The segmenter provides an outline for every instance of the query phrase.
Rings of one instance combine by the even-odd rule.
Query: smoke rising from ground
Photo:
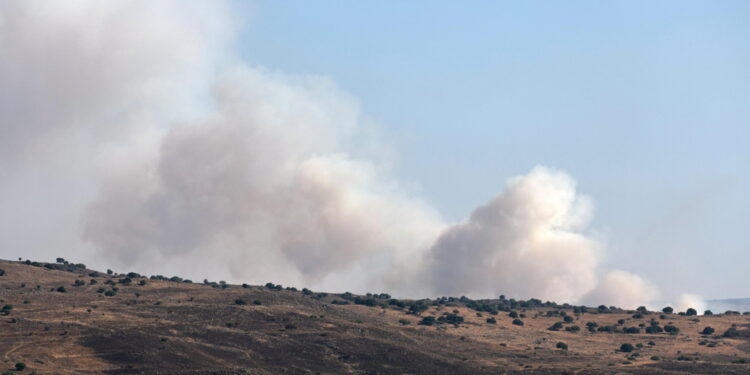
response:
[[[30,258],[64,256],[121,270],[256,283],[271,281],[337,291],[390,291],[402,296],[461,295],[491,297],[501,293],[513,297],[636,307],[658,297],[657,289],[639,276],[622,271],[601,269],[600,263],[605,245],[591,236],[587,228],[593,216],[592,200],[577,193],[575,180],[563,172],[539,166],[508,181],[504,190],[460,223],[447,223],[436,210],[391,177],[384,151],[363,158],[367,124],[356,101],[326,77],[292,76],[242,63],[233,55],[234,21],[226,3],[158,2],[80,2],[61,4],[12,1],[0,3],[0,168],[0,201],[6,209],[0,215],[3,258],[16,257],[15,249],[24,249]]]

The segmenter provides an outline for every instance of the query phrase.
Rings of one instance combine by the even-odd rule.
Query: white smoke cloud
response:
[[[113,163],[127,163],[132,149],[129,139],[157,138],[165,122],[193,115],[201,110],[204,92],[212,85],[214,72],[228,56],[235,24],[223,2],[163,1],[54,1],[0,1],[0,208],[0,253],[7,258],[26,256],[48,259],[67,253],[69,257],[89,258],[91,248],[80,239],[79,219],[86,204],[92,199],[98,184],[94,177],[99,166],[105,174]]]
[[[430,251],[432,279],[438,293],[445,294],[495,295],[499,290],[510,296],[535,296],[542,299],[553,300],[576,301],[595,285],[600,244],[577,231],[586,226],[591,215],[591,201],[575,193],[575,181],[564,173],[538,167],[526,175],[510,179],[504,192],[474,211],[467,221],[447,229]]]
[[[700,295],[685,293],[678,296],[677,300],[674,306],[675,312],[684,312],[691,308],[695,309],[699,314],[703,314],[706,309],[706,304],[704,299]]]
[[[594,204],[576,191],[576,181],[563,172],[541,167],[509,180],[504,192],[474,211],[466,221],[452,225],[444,222],[436,210],[408,191],[390,176],[385,159],[361,156],[360,150],[371,143],[357,102],[325,77],[293,76],[243,64],[234,55],[235,20],[224,2],[147,1],[67,2],[7,1],[0,3],[0,199],[0,256],[16,257],[8,251],[22,248],[29,258],[62,256],[123,270],[247,282],[273,281],[336,291],[392,291],[401,295],[458,294],[487,297],[501,293],[514,297],[636,306],[655,298],[655,289],[640,277],[620,271],[607,272],[599,266],[604,245],[587,234]]]
[[[158,256],[160,267],[185,257],[197,264],[186,271],[199,275],[204,264],[211,263],[224,277],[234,280],[274,280],[308,285],[324,283],[326,278],[345,273],[354,284],[379,286],[377,275],[417,250],[427,248],[441,225],[438,215],[424,203],[409,197],[371,162],[353,159],[344,152],[360,120],[357,103],[338,90],[327,79],[290,77],[247,67],[231,72],[216,85],[215,94],[217,112],[204,121],[173,128],[162,140],[159,151],[148,173],[117,175],[107,183],[86,217],[86,236],[98,246],[119,257],[124,264],[143,264]],[[354,274],[349,271],[359,266],[370,272]]]
[[[586,304],[595,306],[603,304],[607,306],[614,306],[631,309],[634,309],[640,306],[645,306],[652,310],[658,307],[651,304],[659,298],[659,290],[647,280],[635,274],[619,270],[613,270],[606,273],[593,290],[588,293],[582,298],[582,302]]]

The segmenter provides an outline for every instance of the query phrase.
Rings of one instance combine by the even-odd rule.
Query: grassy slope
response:
[[[116,281],[122,278],[101,274],[91,286],[90,270],[60,271],[0,260],[0,266],[7,274],[0,277],[0,304],[14,306],[9,315],[0,317],[0,357],[8,370],[19,360],[28,364],[25,373],[50,374],[266,374],[284,373],[437,374],[530,373],[534,374],[593,373],[674,374],[683,373],[750,374],[750,365],[731,362],[750,356],[747,338],[701,337],[697,331],[710,324],[719,335],[734,324],[741,328],[748,323],[748,316],[718,316],[698,318],[670,315],[661,324],[672,323],[681,329],[680,335],[588,333],[584,328],[587,321],[609,326],[624,318],[628,327],[660,318],[658,313],[635,319],[629,313],[583,314],[564,326],[579,325],[584,329],[577,333],[546,330],[561,318],[543,316],[550,307],[523,310],[525,326],[515,326],[507,313],[496,314],[497,324],[486,323],[487,313],[478,314],[462,305],[432,307],[420,315],[437,316],[456,309],[465,321],[459,324],[417,325],[420,318],[397,308],[330,304],[335,295],[318,300],[300,292],[265,288],[232,286],[224,289],[202,285],[149,280],[146,285],[117,285],[119,292],[110,298],[96,291],[108,280]],[[644,345],[636,357],[616,351],[623,342]],[[556,342],[564,342],[570,347],[566,352],[555,348]],[[86,286],[73,287],[75,280],[85,280]],[[66,293],[51,290],[64,285]],[[690,361],[676,361],[679,356],[690,357]],[[236,299],[248,302],[245,306],[234,303]],[[699,345],[704,339],[716,346]],[[412,324],[401,325],[402,318]],[[663,358],[652,362],[651,356]]]

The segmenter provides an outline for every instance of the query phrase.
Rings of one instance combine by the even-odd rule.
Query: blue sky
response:
[[[537,164],[565,170],[579,181],[579,190],[596,200],[596,217],[591,228],[609,244],[608,265],[641,273],[670,293],[688,290],[713,298],[748,296],[750,244],[746,231],[750,209],[750,150],[750,3],[745,1],[579,2],[528,1],[475,3],[428,1],[392,2],[340,1],[296,2],[264,1],[238,7],[237,12],[248,17],[239,41],[245,61],[289,73],[326,75],[359,100],[365,114],[381,124],[398,153],[397,173],[402,180],[418,184],[421,194],[450,220],[462,220],[472,208],[501,191],[507,177],[524,173]]]

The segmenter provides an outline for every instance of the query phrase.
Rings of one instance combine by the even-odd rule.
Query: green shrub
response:
[[[738,337],[740,334],[736,327],[730,327],[730,328],[726,330],[723,334],[723,337],[729,338]]]
[[[491,317],[490,317],[486,319],[486,322],[490,324],[496,324],[496,322],[497,322],[495,318]]]
[[[16,372],[17,371],[22,371],[26,368],[26,364],[22,362],[17,362],[15,365]]]
[[[3,269],[0,269],[0,276],[4,276],[6,273]]]
[[[514,319],[512,322],[513,325],[522,326],[524,325],[524,322],[522,320],[518,319]]]
[[[235,299],[234,303],[237,305],[246,305],[247,303],[243,299],[237,298],[239,299]]]
[[[706,326],[700,333],[700,334],[705,335],[710,335],[714,333],[715,331],[715,329],[709,326]]]
[[[430,326],[434,324],[436,320],[435,318],[431,316],[426,316],[428,317],[423,317],[421,321],[417,324],[422,325]]]
[[[261,301],[256,299],[256,300],[253,301],[253,304],[256,305],[261,305],[262,303]]]
[[[556,345],[556,348],[558,348],[562,350],[568,350],[568,345],[562,342],[558,342]]]
[[[662,312],[663,312],[667,314],[669,314],[673,313],[673,308],[669,306],[662,308]]]
[[[56,290],[58,292],[62,293],[66,293],[67,291],[63,286],[59,286]]]
[[[631,352],[634,350],[634,346],[632,344],[628,343],[625,343],[621,345],[620,350],[622,352]]]
[[[626,327],[628,328],[624,328],[623,332],[629,334],[636,334],[640,333],[640,328],[636,327]]]
[[[399,322],[401,325],[409,325],[411,322],[409,320],[405,319],[400,319]]]
[[[692,308],[688,308],[685,313],[688,316],[693,316],[697,315],[697,313],[696,309]]]

